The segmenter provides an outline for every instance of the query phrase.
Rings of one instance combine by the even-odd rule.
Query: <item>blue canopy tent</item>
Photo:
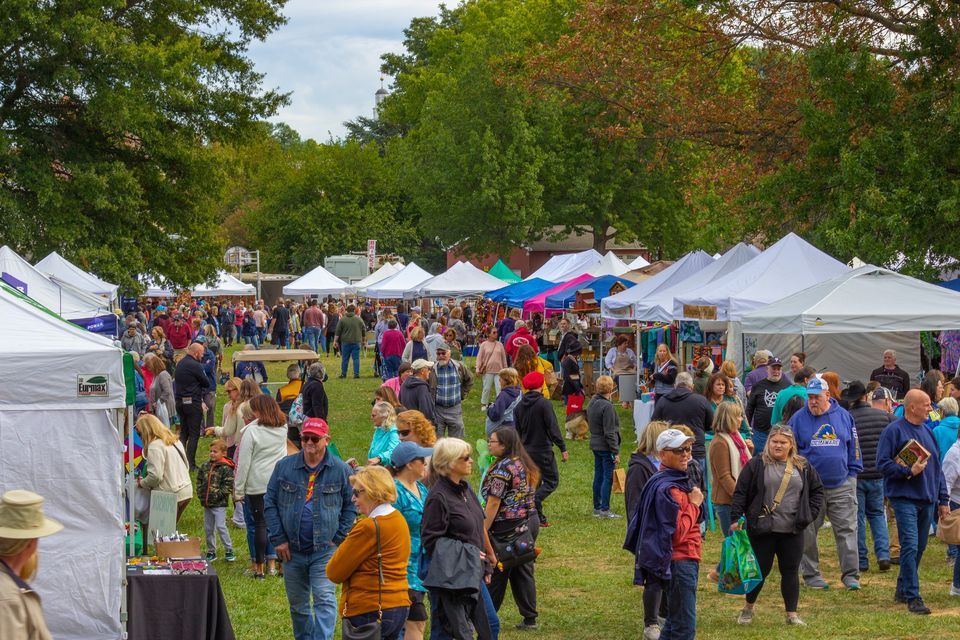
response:
[[[599,302],[604,298],[611,295],[610,290],[614,284],[619,283],[626,288],[632,287],[635,283],[629,280],[610,275],[605,275],[570,286],[546,298],[545,303],[545,309],[572,309],[574,305],[577,291],[591,288],[594,292],[594,299]],[[623,289],[617,288],[616,293]]]
[[[501,303],[508,307],[522,308],[525,301],[551,288],[556,286],[556,283],[538,278],[534,278],[503,287],[487,293],[486,297],[496,302]]]
[[[953,280],[937,283],[941,286],[951,290],[960,292],[960,278],[953,279]]]

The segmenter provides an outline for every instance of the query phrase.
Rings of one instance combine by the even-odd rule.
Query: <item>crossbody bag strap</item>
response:
[[[787,460],[786,467],[778,490],[774,497],[773,503],[770,509],[771,512],[777,508],[783,499],[793,473],[794,468],[792,460]]]

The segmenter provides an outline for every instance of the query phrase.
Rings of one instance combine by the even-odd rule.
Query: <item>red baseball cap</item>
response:
[[[327,422],[321,418],[307,418],[304,422],[301,428],[301,435],[306,434],[314,434],[323,437],[329,435],[329,428]]]

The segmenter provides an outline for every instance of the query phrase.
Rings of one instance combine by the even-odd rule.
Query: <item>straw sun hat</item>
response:
[[[4,493],[0,501],[0,538],[13,539],[33,539],[51,535],[63,529],[62,524],[43,515],[43,506],[44,498],[36,493],[24,490],[11,490]]]

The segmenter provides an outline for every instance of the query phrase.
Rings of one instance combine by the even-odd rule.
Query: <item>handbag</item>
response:
[[[940,518],[937,525],[936,536],[942,541],[947,544],[960,544],[960,510],[955,510],[945,516]]]
[[[757,518],[753,532],[759,534],[767,534],[772,532],[773,526],[773,520],[772,515],[782,501],[794,470],[793,464],[792,460],[787,460],[786,467],[780,485],[774,497],[773,503],[770,507],[764,506]]]
[[[382,616],[382,588],[384,581],[383,574],[381,542],[379,525],[376,518],[372,518],[376,531],[377,564],[378,570],[378,615],[377,620],[359,626],[352,624],[347,616],[346,605],[346,596],[344,600],[344,607],[342,613],[341,640],[380,640],[381,636]]]
[[[303,411],[303,395],[301,392],[293,402],[288,413],[288,420],[289,424],[296,427],[300,427],[306,419],[306,417]]]
[[[747,533],[743,530],[737,530],[726,537],[722,545],[719,569],[718,590],[723,593],[742,595],[750,592],[764,580]]]
[[[523,530],[509,537],[501,537],[494,535],[489,536],[490,541],[496,555],[499,570],[505,571],[537,559],[537,554],[532,533],[527,525],[523,525]]]

